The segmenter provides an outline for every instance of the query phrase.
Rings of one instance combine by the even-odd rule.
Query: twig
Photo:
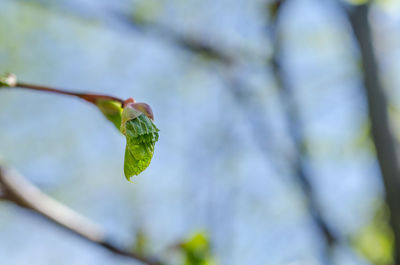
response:
[[[124,103],[125,101],[119,98],[103,94],[91,93],[84,93],[55,88],[46,86],[30,84],[17,81],[16,74],[9,73],[4,75],[0,75],[0,88],[21,88],[33,90],[38,91],[53,93],[71,96],[77,97],[96,105],[98,102],[98,100],[110,100],[115,101],[121,103],[121,106],[124,107]]]
[[[230,54],[224,51],[224,49],[211,44],[199,37],[193,36],[189,36],[188,34],[179,32],[172,28],[155,21],[146,21],[128,12],[120,11],[109,9],[108,11],[110,15],[106,19],[110,20],[113,23],[104,23],[108,27],[113,27],[113,31],[115,29],[114,25],[123,27],[126,29],[137,32],[146,33],[156,33],[152,36],[166,40],[196,55],[202,55],[208,58],[219,62],[228,65],[232,64],[236,59]],[[42,1],[36,1],[34,2],[44,8],[55,9],[61,9],[64,11],[59,13],[65,15],[65,10],[67,10],[75,15],[85,19],[94,17],[100,21],[104,21],[105,19],[100,19],[97,14],[93,14],[92,10],[81,6],[77,8],[70,4],[67,5],[62,3],[53,4],[49,5]],[[28,0],[19,0],[25,2]]]
[[[137,253],[125,250],[114,244],[107,239],[103,230],[96,224],[62,204],[58,202],[42,192],[35,186],[28,181],[16,171],[4,168],[0,166],[0,188],[2,191],[2,199],[7,200],[41,215],[62,227],[86,240],[104,248],[115,254],[136,260],[148,265],[161,265],[162,263],[156,259],[151,257],[147,257]]]
[[[305,163],[308,153],[304,145],[305,139],[303,125],[299,113],[297,103],[290,86],[286,81],[280,62],[281,48],[282,44],[279,30],[281,9],[287,1],[279,0],[276,3],[274,13],[272,17],[271,28],[271,37],[274,49],[274,53],[271,60],[271,64],[277,84],[279,88],[280,99],[287,125],[289,134],[294,146],[294,156],[291,163],[295,176],[304,193],[307,207],[315,224],[318,228],[322,236],[326,242],[326,246],[324,252],[324,264],[331,264],[332,249],[339,241],[338,237],[333,233],[324,219],[312,186],[309,174],[307,172]]]
[[[87,101],[91,103],[95,104],[98,99],[112,100],[121,103],[121,106],[124,102],[124,100],[111,96],[102,94],[88,93],[82,93],[53,88],[39,85],[35,85],[26,83],[18,82],[14,87],[18,88],[22,88],[34,90],[60,94],[74,96],[78,97]]]
[[[129,29],[138,31],[142,31],[156,32],[157,36],[167,40],[173,43],[179,47],[194,54],[198,55],[202,55],[208,58],[222,63],[228,66],[234,64],[236,59],[222,49],[206,42],[200,38],[181,33],[175,30],[164,25],[158,23],[154,21],[143,21],[138,19],[133,15],[120,12],[111,13],[113,14],[117,22],[121,23],[128,27]]]
[[[395,241],[394,254],[394,260],[396,265],[400,265],[400,206],[399,202],[400,198],[400,171],[399,154],[396,148],[398,144],[393,135],[388,114],[388,106],[386,97],[380,81],[377,61],[374,49],[372,43],[371,28],[368,21],[369,5],[356,6],[353,10],[348,10],[347,14],[361,51],[361,57],[363,65],[363,80],[368,103],[368,107],[371,124],[372,136],[374,142],[385,189],[387,203],[390,209],[390,221],[393,231]]]

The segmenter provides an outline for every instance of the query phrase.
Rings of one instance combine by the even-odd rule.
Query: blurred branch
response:
[[[177,31],[165,25],[160,24],[154,21],[145,21],[138,19],[134,16],[119,12],[113,14],[118,21],[131,29],[142,32],[155,32],[157,36],[170,41],[171,42],[187,51],[194,53],[198,55],[202,55],[210,59],[214,60],[219,61],[224,64],[229,65],[234,63],[235,59],[221,49],[204,41],[197,37],[187,35],[187,34],[177,32]]]
[[[265,137],[273,135],[273,130],[267,118],[262,114],[264,110],[254,99],[256,96],[251,93],[251,87],[245,82],[234,76],[234,74],[229,73],[224,76],[220,77],[224,82],[228,92],[236,103],[236,106],[245,117],[248,122],[251,134],[257,148],[262,152],[266,159],[265,161],[274,173],[278,175],[283,174],[282,167],[287,165],[282,165],[280,156],[275,155],[281,151],[279,147],[276,144],[273,137]]]
[[[361,5],[348,10],[348,16],[357,41],[360,49],[361,56],[363,67],[363,79],[368,105],[369,114],[371,122],[372,137],[374,142],[385,189],[387,203],[390,209],[390,220],[395,240],[394,255],[395,264],[400,265],[400,169],[399,156],[397,148],[397,143],[393,135],[388,114],[388,105],[384,90],[379,79],[379,70],[372,42],[371,29],[368,19],[369,9],[369,5]]]
[[[332,232],[324,219],[315,193],[311,183],[311,178],[306,169],[306,161],[308,157],[307,147],[305,145],[306,139],[304,135],[303,123],[299,115],[300,111],[291,87],[286,80],[280,61],[282,42],[280,28],[280,15],[284,6],[288,1],[280,0],[273,4],[273,8],[271,8],[274,12],[271,16],[270,28],[271,32],[271,39],[273,43],[274,51],[273,55],[271,59],[271,64],[279,91],[281,104],[285,116],[289,134],[294,147],[294,152],[291,164],[295,176],[304,193],[307,207],[315,224],[326,242],[326,248],[324,251],[324,260],[325,264],[331,263],[331,253],[332,249],[339,241],[336,235]]]
[[[99,19],[97,14],[93,14],[93,10],[81,6],[74,8],[74,4],[66,3],[52,3],[36,0],[32,0],[37,4],[46,9],[58,10],[63,11],[59,13],[64,15],[66,10],[67,10],[81,18],[86,18],[95,16],[98,19],[102,21],[106,20],[111,23],[114,30],[114,26],[122,26],[127,29],[142,33],[152,33],[159,38],[166,40],[176,45],[181,48],[194,54],[204,56],[208,58],[222,63],[228,65],[233,64],[235,58],[223,50],[223,49],[209,43],[196,36],[190,36],[186,33],[181,33],[172,28],[155,21],[146,20],[136,17],[132,14],[125,12],[108,9],[107,11],[109,15],[104,19]],[[21,2],[33,2],[26,0],[18,0]]]
[[[145,256],[125,250],[114,244],[107,239],[103,231],[99,226],[88,219],[82,216],[43,193],[35,186],[28,181],[16,171],[4,168],[0,166],[0,189],[2,192],[2,199],[12,202],[24,208],[31,210],[64,228],[68,231],[77,235],[86,240],[104,248],[115,254],[136,260],[148,265],[161,265],[161,262],[154,258]]]

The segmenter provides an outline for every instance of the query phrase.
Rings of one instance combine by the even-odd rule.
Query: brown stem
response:
[[[17,82],[14,87],[18,88],[22,88],[34,90],[60,94],[79,97],[80,98],[91,103],[96,104],[97,99],[102,99],[111,100],[119,102],[123,105],[124,100],[111,96],[102,94],[88,93],[82,93],[53,88],[39,85],[28,84],[28,83]]]

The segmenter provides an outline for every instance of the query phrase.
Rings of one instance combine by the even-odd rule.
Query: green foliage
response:
[[[0,87],[8,87],[8,85],[6,81],[6,78],[4,76],[0,76]]]
[[[362,5],[366,4],[370,2],[370,0],[347,0],[345,1],[353,5]]]
[[[352,237],[352,242],[356,250],[358,251],[373,264],[378,265],[389,265],[393,263],[393,258],[392,258],[394,239],[391,228],[389,224],[389,211],[385,204],[384,206],[379,207],[374,217],[369,224],[364,227],[353,239]]]
[[[155,143],[158,141],[158,129],[149,117],[131,106],[126,106],[122,112],[121,131],[126,137],[127,143],[125,154],[124,170],[125,176],[129,181],[134,176],[139,174],[146,169],[149,165],[153,156]]]
[[[121,118],[123,109],[122,108],[121,103],[116,101],[105,99],[99,99],[96,101],[96,105],[107,119],[113,123],[117,128],[119,130],[121,126]]]
[[[184,258],[184,265],[215,265],[216,263],[212,257],[210,244],[208,236],[204,233],[197,233],[194,235],[185,242],[181,246],[183,250]]]
[[[96,105],[106,118],[110,121],[126,136],[127,142],[125,153],[124,169],[125,177],[129,180],[134,176],[139,174],[146,169],[149,165],[153,156],[155,143],[158,139],[158,129],[154,124],[150,118],[153,115],[144,107],[148,104],[140,103],[126,106],[123,110],[120,102],[106,99],[97,99]]]
[[[146,255],[149,246],[148,243],[148,238],[146,234],[143,229],[139,229],[136,234],[136,238],[134,248],[133,248],[135,252],[142,255]]]
[[[152,0],[148,0],[146,1],[140,1],[136,3],[132,13],[132,17],[131,17],[134,22],[141,25],[142,24],[147,24],[152,22],[150,21],[156,21],[157,17],[159,16],[162,9],[162,5],[157,1]]]

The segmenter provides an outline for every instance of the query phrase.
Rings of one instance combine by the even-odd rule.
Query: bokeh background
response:
[[[172,255],[169,247],[184,240],[197,231],[204,231],[210,238],[214,258],[222,265],[272,264],[325,264],[326,237],[314,220],[316,210],[337,240],[331,254],[332,264],[390,264],[392,240],[384,198],[384,189],[370,136],[370,128],[358,48],[346,13],[356,3],[308,0],[288,1],[279,8],[279,34],[275,16],[278,4],[268,0],[172,1],[143,0],[93,1],[0,0],[0,72],[12,72],[25,82],[84,91],[104,93],[124,98],[133,97],[152,106],[160,135],[151,165],[130,184],[123,176],[125,139],[95,108],[77,99],[17,89],[0,89],[0,153],[3,163],[15,168],[47,194],[100,224],[115,241],[127,247],[134,245],[139,231],[146,239],[148,252],[168,260]],[[113,255],[34,214],[7,202],[0,202],[0,264],[14,265],[33,264],[51,265],[138,264],[131,260]],[[373,1],[370,11],[370,20],[383,83],[390,100],[390,114],[394,121],[399,117],[400,87],[400,1]],[[310,184],[310,189],[298,177],[296,166],[300,162]]]

